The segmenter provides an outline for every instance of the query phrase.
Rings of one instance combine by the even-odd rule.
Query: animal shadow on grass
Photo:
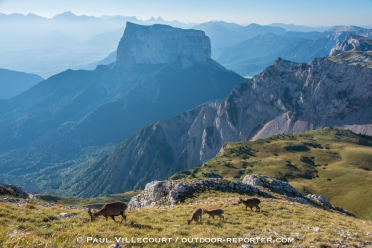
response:
[[[140,229],[157,229],[152,227],[152,226],[144,224],[140,224],[132,222],[128,224],[126,224],[126,225],[133,228]]]
[[[268,216],[269,215],[269,211],[265,210],[261,210],[257,212],[253,211],[252,213],[252,211],[248,211],[248,214],[251,216],[257,215],[261,215]]]
[[[221,222],[211,220],[207,220],[206,222],[205,220],[205,224],[216,227],[222,228],[223,226],[224,221],[219,221]]]

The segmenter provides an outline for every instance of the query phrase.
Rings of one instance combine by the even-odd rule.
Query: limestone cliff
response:
[[[335,62],[340,63],[358,66],[362,66],[372,68],[372,39],[365,37],[354,35],[348,35],[345,40],[341,42],[336,44],[332,49],[328,58],[330,60]]]
[[[372,44],[371,39],[369,39],[365,37],[354,35],[348,35],[345,39],[345,40],[341,42],[336,44],[332,49],[330,53],[330,56],[334,56],[339,54],[342,53],[353,50],[356,51],[368,51],[372,50]]]
[[[198,30],[174,28],[170,26],[162,25],[143,26],[127,22],[126,28],[117,50],[117,60],[123,63],[150,64],[168,64],[173,62],[180,58],[187,61],[185,64],[195,62],[204,62],[211,57],[211,50],[210,39],[203,32]]]

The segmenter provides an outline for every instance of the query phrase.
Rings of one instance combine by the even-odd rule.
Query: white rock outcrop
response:
[[[295,197],[302,197],[302,195],[293,187],[287,182],[283,181],[264,175],[252,174],[248,174],[250,175],[246,175],[243,179],[241,183],[254,186],[260,186],[269,189],[270,191],[278,193],[284,195]]]
[[[329,55],[331,56],[335,56],[341,53],[346,52],[351,50],[360,51],[368,51],[372,50],[372,45],[365,42],[363,40],[367,38],[355,35],[348,35],[343,42],[337,43],[332,49]]]
[[[306,204],[325,209],[332,209],[348,215],[355,216],[340,207],[336,207],[329,203],[324,196],[309,195],[305,197],[289,184],[288,183],[265,175],[252,174],[250,175],[246,175],[242,181],[238,183],[235,183],[227,180],[210,178],[208,179],[196,179],[193,181],[185,183],[178,183],[171,181],[154,181],[147,184],[142,192],[136,196],[132,197],[128,205],[128,210],[134,210],[144,208],[155,207],[160,209],[171,208],[188,198],[192,197],[195,192],[204,192],[210,190],[214,190],[226,192],[230,192],[249,195],[255,195],[260,197],[271,198],[273,193],[275,193],[283,196],[289,201],[298,202],[302,204]]]
[[[271,197],[270,192],[265,192],[256,187],[251,185],[237,184],[229,181],[217,179],[201,179],[186,183],[175,183],[171,181],[154,181],[146,184],[145,188],[139,195],[132,197],[128,205],[128,209],[139,209],[147,207],[169,208],[191,196],[196,192],[214,189],[215,190],[242,193],[267,197]]]

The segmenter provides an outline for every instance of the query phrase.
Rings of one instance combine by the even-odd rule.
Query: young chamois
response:
[[[203,211],[201,208],[199,208],[195,210],[192,214],[190,218],[190,219],[187,220],[188,225],[190,225],[190,224],[193,220],[197,222],[199,221],[200,222],[202,221],[202,217]]]
[[[205,213],[209,215],[210,218],[211,216],[214,220],[214,216],[219,216],[221,220],[222,217],[224,220],[224,215],[223,217],[224,211],[221,209],[217,209],[209,210],[203,209],[203,214]]]
[[[248,206],[250,207],[252,212],[253,212],[253,207],[256,207],[256,212],[261,209],[260,208],[259,205],[261,201],[257,198],[252,198],[244,200],[243,199],[239,197],[239,199],[238,204],[243,203],[246,207],[246,211]]]
[[[107,222],[109,216],[110,217],[116,222],[115,217],[116,216],[122,215],[122,219],[121,224],[124,219],[126,222],[126,217],[125,212],[128,206],[125,203],[121,202],[113,202],[115,203],[110,203],[106,204],[99,210],[93,213],[92,212],[90,208],[88,211],[88,212],[91,218],[91,221],[94,221],[96,217],[101,215],[105,217]]]

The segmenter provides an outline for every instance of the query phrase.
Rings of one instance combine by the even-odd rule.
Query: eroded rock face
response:
[[[335,45],[332,49],[329,55],[331,56],[335,56],[341,53],[346,52],[351,50],[360,51],[367,51],[372,50],[372,45],[363,41],[363,37],[355,35],[348,35],[343,42],[341,42]]]
[[[241,183],[254,186],[260,186],[269,189],[270,191],[278,193],[284,195],[295,197],[302,197],[302,195],[293,187],[288,183],[274,178],[270,178],[269,176],[253,174],[250,174],[245,176]]]
[[[332,209],[338,211],[347,215],[354,216],[354,215],[340,207],[336,207],[329,203],[324,196],[318,196],[311,194],[304,196],[288,183],[265,175],[251,174],[245,176],[241,182],[235,183],[227,180],[217,179],[197,179],[193,181],[185,183],[178,183],[171,181],[155,181],[148,183],[143,191],[136,196],[132,197],[128,205],[128,209],[132,210],[151,207],[164,208],[172,208],[178,203],[182,202],[186,199],[192,197],[195,192],[201,192],[209,190],[214,190],[226,192],[231,192],[249,195],[254,195],[266,198],[271,198],[273,193],[284,196],[289,201],[298,202],[304,204],[306,204],[325,209]]]
[[[237,184],[229,181],[217,179],[206,179],[204,180],[198,180],[188,183],[176,183],[169,181],[154,181],[147,184],[143,192],[131,199],[128,205],[128,209],[138,209],[146,207],[152,207],[167,208],[172,207],[176,204],[183,201],[187,198],[191,197],[196,191],[200,192],[201,191],[213,189],[214,190],[242,193],[267,197],[271,197],[270,192],[265,192],[254,186],[243,184]]]
[[[119,44],[117,52],[117,60],[124,63],[149,64],[168,64],[179,59],[183,60],[185,66],[192,64],[193,61],[200,62],[204,62],[211,57],[211,49],[210,40],[203,31],[189,29],[187,30],[164,25],[143,26],[127,22],[127,23],[124,35]]]
[[[0,183],[0,192],[1,194],[12,195],[16,197],[25,198],[29,198],[29,194],[24,191],[21,186],[16,185],[6,184]]]

